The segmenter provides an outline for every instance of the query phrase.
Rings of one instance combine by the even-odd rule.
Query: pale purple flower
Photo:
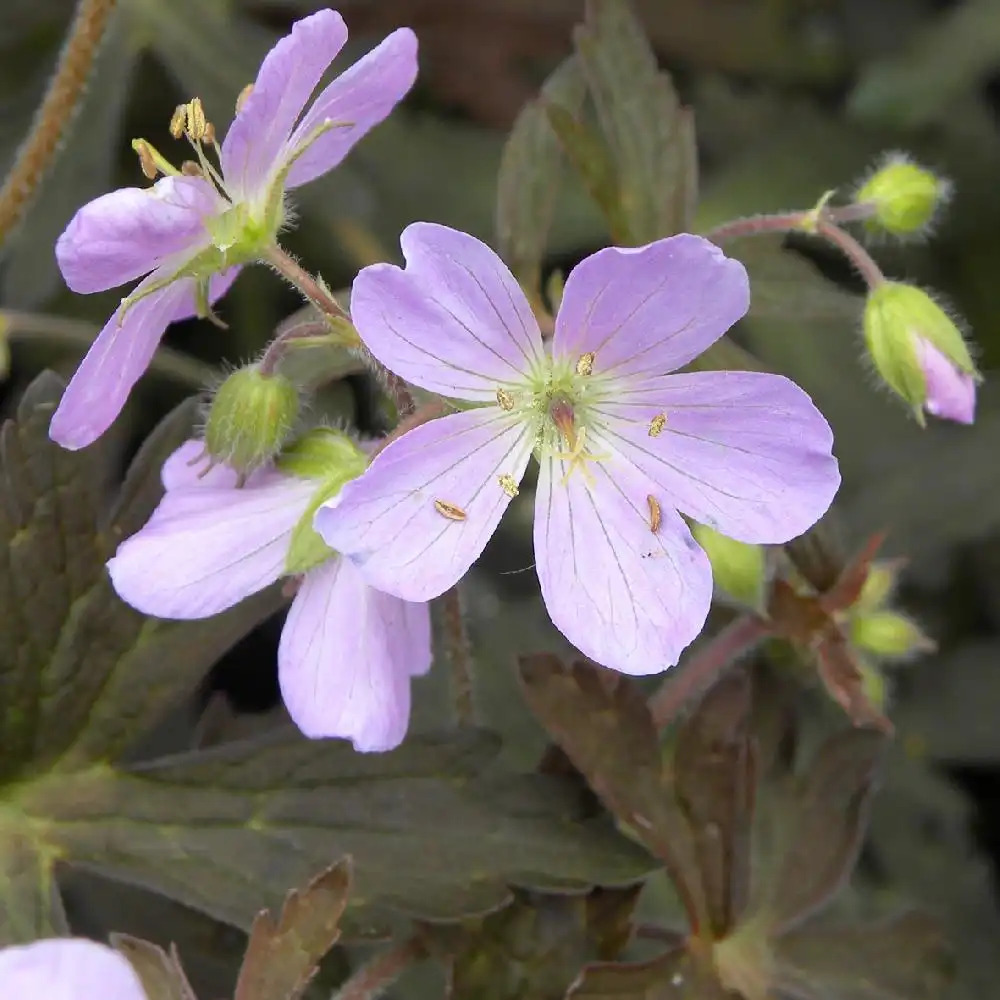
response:
[[[229,288],[241,264],[260,258],[285,220],[284,192],[312,180],[339,164],[358,140],[385,118],[413,84],[417,71],[416,40],[410,29],[399,29],[320,92],[306,111],[307,102],[348,37],[343,18],[332,10],[321,10],[297,22],[266,56],[252,90],[241,106],[221,146],[218,171],[199,147],[204,176],[166,175],[149,189],[125,188],[101,196],[79,210],[57,242],[56,256],[67,286],[79,293],[103,291],[146,276],[105,325],[69,386],[49,428],[53,440],[70,450],[85,447],[113,423],[170,323],[206,311]]]
[[[406,269],[384,264],[365,268],[354,282],[352,317],[369,350],[389,369],[417,386],[466,402],[467,409],[417,427],[386,447],[361,477],[318,511],[314,524],[330,546],[351,557],[371,585],[409,600],[427,600],[453,585],[479,556],[516,491],[533,452],[541,465],[535,505],[535,558],[544,601],[555,625],[584,653],[603,665],[637,675],[670,667],[704,624],[712,593],[711,567],[679,512],[747,543],[780,543],[799,535],[826,511],[840,482],[830,428],[805,394],[783,376],[739,371],[666,374],[688,363],[720,337],[749,307],[745,269],[702,238],[683,234],[636,249],[605,248],[579,264],[568,277],[551,344],[546,346],[524,293],[495,253],[471,236],[437,225],[417,223],[401,237]]]
[[[931,415],[969,425],[975,422],[976,381],[973,375],[962,371],[928,340],[916,334],[915,338],[917,358],[926,382],[926,397],[922,406]]]
[[[137,975],[124,957],[105,945],[81,938],[42,939],[29,944],[0,949],[0,996],[7,1000],[137,1000],[148,1000]]]
[[[243,488],[237,486],[237,474],[222,465],[200,474],[197,463],[204,445],[190,440],[166,461],[162,474],[166,493],[145,527],[121,545],[107,566],[115,589],[124,601],[146,614],[169,619],[197,619],[215,615],[285,576],[293,533],[305,517],[321,485],[271,468],[252,472]],[[408,602],[370,588],[350,561],[323,550],[320,561],[303,574],[282,632],[278,655],[279,682],[284,702],[293,720],[308,737],[348,737],[360,751],[385,750],[396,746],[406,733],[410,708],[410,678],[427,672],[432,657],[428,606]]]

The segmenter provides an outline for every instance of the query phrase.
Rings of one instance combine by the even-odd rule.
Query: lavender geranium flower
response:
[[[147,524],[121,546],[107,565],[116,591],[127,603],[147,614],[174,619],[196,619],[215,615],[285,576],[301,577],[278,647],[279,681],[284,702],[293,720],[308,737],[349,737],[359,751],[385,750],[396,746],[406,733],[410,703],[410,678],[428,671],[431,658],[429,613],[426,605],[407,602],[369,588],[353,564],[330,551],[313,532],[310,517],[318,504],[364,468],[368,458],[342,434],[321,430],[308,435],[279,461],[279,467],[254,471],[240,489],[235,472],[221,465],[199,473],[197,460],[204,454],[201,442],[188,441],[166,461],[162,473],[166,493]]]
[[[137,975],[124,957],[105,945],[81,938],[42,939],[29,944],[0,949],[0,996],[13,1000],[88,1000],[99,997],[103,1000],[148,1000]]]
[[[352,294],[352,318],[369,349],[386,367],[420,387],[466,402],[470,407],[413,429],[381,451],[365,474],[318,510],[314,524],[327,543],[351,558],[372,585],[408,600],[427,600],[455,583],[479,555],[515,494],[533,452],[541,466],[535,506],[534,551],[544,599],[553,622],[581,651],[606,666],[636,675],[660,671],[673,664],[704,623],[712,593],[711,567],[679,512],[746,543],[779,543],[801,534],[826,511],[840,482],[830,428],[803,391],[782,376],[753,372],[668,373],[693,360],[747,311],[749,295],[745,269],[702,238],[683,234],[636,249],[605,248],[582,262],[568,276],[551,346],[544,344],[527,299],[497,255],[475,238],[435,224],[417,223],[405,230],[401,244],[408,266],[375,265],[360,272]]]
[[[167,173],[149,189],[123,188],[100,197],[81,208],[57,242],[56,256],[67,286],[80,294],[102,291],[146,276],[115,312],[84,359],[53,418],[49,434],[59,445],[76,450],[99,438],[118,415],[132,387],[148,365],[168,324],[193,315],[209,316],[211,307],[235,279],[240,265],[263,257],[286,219],[285,192],[306,183],[335,167],[370,129],[382,121],[413,84],[417,71],[415,35],[401,28],[321,91],[303,114],[309,98],[348,37],[343,18],[332,10],[322,10],[300,21],[266,56],[255,83],[241,98],[235,118],[220,148],[218,170],[208,159],[215,137],[198,100],[178,109],[171,132],[188,136],[198,157],[197,176],[181,173],[143,139],[135,143],[146,173]]]

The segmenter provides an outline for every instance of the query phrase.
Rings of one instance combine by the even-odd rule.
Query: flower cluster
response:
[[[803,391],[782,376],[751,371],[681,372],[747,312],[750,293],[745,269],[704,238],[682,234],[639,247],[602,249],[577,265],[567,279],[551,337],[545,340],[528,299],[497,254],[474,237],[437,224],[415,223],[401,237],[406,267],[382,264],[363,269],[354,282],[351,319],[368,352],[396,378],[437,396],[438,414],[385,442],[373,459],[344,432],[320,428],[294,436],[298,404],[268,372],[229,381],[236,419],[209,421],[208,443],[189,441],[163,467],[164,496],[146,526],[122,544],[107,568],[121,598],[148,615],[179,619],[212,616],[286,577],[295,594],[279,647],[279,683],[290,715],[308,737],[349,737],[360,751],[398,745],[409,723],[410,679],[431,666],[428,601],[454,585],[477,559],[520,489],[532,456],[538,464],[533,541],[541,592],[554,625],[580,650],[600,664],[631,674],[659,673],[674,664],[705,622],[713,592],[712,565],[685,518],[747,545],[782,543],[804,532],[826,512],[840,483],[830,428]],[[179,172],[145,141],[136,144],[147,174],[167,173],[149,189],[114,192],[82,208],[58,243],[58,258],[70,288],[93,292],[148,274],[102,331],[52,419],[51,435],[68,448],[88,444],[113,421],[169,322],[196,310],[205,314],[244,263],[269,258],[285,216],[285,192],[335,166],[357,139],[387,114],[412,84],[416,68],[413,33],[401,29],[305,105],[347,35],[339,14],[322,10],[297,24],[267,57],[219,151],[218,168],[209,161],[215,136],[198,101],[179,107],[172,130],[190,139],[199,162]],[[246,436],[266,439],[267,448],[247,451]]]

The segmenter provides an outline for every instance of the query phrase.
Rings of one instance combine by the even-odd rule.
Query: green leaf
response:
[[[951,953],[936,923],[921,913],[909,913],[883,924],[830,929],[818,927],[804,928],[781,939],[777,944],[775,978],[779,992],[803,1000],[891,1000],[939,1000],[953,977]]]
[[[9,817],[0,799],[0,946],[28,942],[44,937],[68,935],[69,929],[52,870],[53,857],[43,844],[37,842],[32,833],[16,823],[16,817]]]
[[[750,680],[744,671],[737,671],[716,682],[678,733],[673,761],[676,796],[692,830],[713,934],[719,939],[729,930],[745,906],[750,879],[750,834],[755,794],[755,751],[748,729],[751,700]]]
[[[586,91],[579,58],[569,57],[557,68],[543,85],[540,96],[526,105],[516,119],[502,153],[497,183],[497,239],[499,252],[529,293],[537,295],[540,290],[540,269],[553,216],[562,173],[563,159],[559,141],[549,121],[546,107],[559,106],[572,116],[576,116],[583,103]]]
[[[109,443],[101,442],[83,452],[68,452],[48,440],[48,424],[62,391],[62,382],[50,373],[39,376],[22,396],[17,419],[3,427],[0,532],[4,560],[0,565],[0,600],[9,613],[0,632],[0,675],[6,696],[0,709],[0,744],[4,746],[0,775],[41,772],[47,768],[71,769],[86,761],[117,758],[181,696],[195,687],[222,653],[281,603],[275,591],[265,592],[218,617],[198,622],[165,622],[144,617],[117,599],[103,565],[121,540],[143,524],[158,493],[161,460],[189,435],[193,409],[187,405],[168,418],[133,463],[114,513],[108,519],[102,470]]]
[[[50,847],[68,861],[123,881],[140,884],[225,922],[247,929],[262,906],[279,906],[289,886],[302,883],[333,856],[352,856],[355,877],[347,924],[355,937],[384,930],[387,909],[401,910],[430,919],[448,919],[490,912],[510,900],[509,883],[554,891],[634,883],[653,868],[646,854],[604,822],[585,814],[572,784],[538,775],[484,774],[497,751],[496,740],[483,733],[410,739],[395,753],[358,756],[347,743],[311,741],[284,731],[269,738],[161,760],[123,771],[103,766],[40,778],[21,788],[16,802],[24,829],[44,830]]]
[[[521,658],[521,677],[528,705],[611,813],[629,825],[634,835],[668,866],[672,880],[686,900],[691,921],[696,923],[706,907],[700,893],[700,874],[690,828],[673,799],[671,783],[662,766],[657,733],[644,698],[629,678],[580,662],[567,669],[553,654],[540,654]]]
[[[660,71],[646,35],[630,4],[619,0],[587,0],[585,22],[573,33],[600,124],[615,161],[620,205],[632,244],[643,244],[689,228],[696,197],[697,179],[693,116],[680,106],[668,74]]]
[[[341,860],[317,876],[301,891],[293,890],[286,900],[277,923],[267,911],[261,912],[254,921],[233,1000],[297,1000],[314,976],[319,962],[340,936],[340,920],[347,904],[351,877],[350,863]]]
[[[850,877],[868,823],[868,808],[888,739],[883,733],[869,729],[850,729],[827,740],[798,785],[791,809],[783,824],[782,846],[778,848],[778,864],[767,880],[768,916],[777,932],[801,921],[826,904]]]
[[[111,943],[130,963],[141,981],[147,1000],[198,1000],[188,981],[175,948],[168,953],[153,943],[123,934],[111,934]]]

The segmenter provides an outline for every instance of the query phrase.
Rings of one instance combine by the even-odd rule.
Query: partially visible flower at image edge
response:
[[[52,938],[0,949],[0,995],[7,1000],[88,1000],[99,997],[103,1000],[148,1000],[138,977],[127,960],[108,946],[82,938]]]
[[[72,380],[49,426],[52,439],[67,449],[83,448],[105,432],[116,418],[133,387],[147,367],[168,324],[195,315],[206,315],[235,279],[241,265],[260,258],[286,220],[284,193],[333,169],[371,128],[383,121],[411,87],[417,75],[416,38],[410,29],[400,28],[321,91],[303,114],[308,100],[347,39],[347,27],[339,14],[325,8],[297,22],[266,56],[219,149],[220,171],[209,165],[201,140],[194,143],[200,159],[200,177],[182,173],[157,154],[156,166],[168,173],[149,188],[123,188],[101,196],[79,209],[57,242],[56,258],[69,289],[84,294],[106,290],[146,276],[106,323]]]
[[[750,299],[745,269],[701,237],[681,235],[635,249],[605,248],[578,264],[567,279],[550,347],[544,344],[529,303],[513,277],[492,249],[469,235],[436,224],[415,223],[401,237],[406,268],[381,263],[362,270],[352,290],[352,319],[369,350],[385,367],[417,386],[464,402],[465,409],[410,430],[379,453],[365,473],[318,510],[314,524],[329,545],[351,558],[371,585],[409,600],[427,600],[452,586],[479,556],[517,490],[533,452],[540,462],[534,521],[535,559],[543,597],[552,621],[577,648],[598,663],[631,674],[656,673],[671,666],[704,625],[712,595],[711,565],[679,513],[745,543],[782,543],[804,532],[826,512],[840,483],[830,427],[803,391],[783,376],[747,371],[669,373],[695,359],[746,312]]]
[[[408,602],[370,588],[350,562],[329,551],[312,533],[310,521],[320,483],[270,467],[254,471],[240,488],[236,472],[219,464],[205,472],[198,468],[205,446],[190,440],[169,458],[161,471],[166,493],[144,528],[122,543],[107,567],[119,597],[143,613],[167,619],[196,619],[214,616],[284,577],[301,578],[281,635],[278,653],[278,678],[283,700],[292,719],[307,737],[348,737],[360,751],[388,750],[403,740],[410,716],[410,677],[426,674],[431,662],[430,616],[426,604]]]

